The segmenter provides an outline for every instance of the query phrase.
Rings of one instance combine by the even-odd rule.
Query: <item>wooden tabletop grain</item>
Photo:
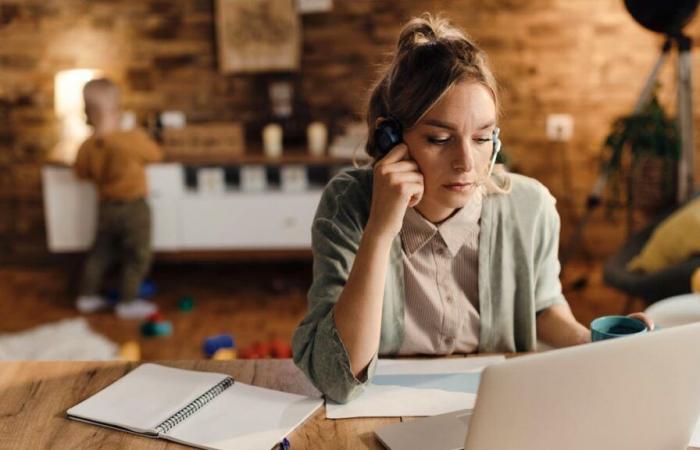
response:
[[[94,394],[135,368],[139,363],[112,361],[98,362],[53,361],[48,362],[18,361],[14,362],[0,362],[0,450],[37,449],[131,449],[136,450],[183,449],[188,447],[163,440],[147,438],[66,419],[65,410]],[[157,362],[163,365],[185,369],[216,372],[228,374],[239,382],[305,395],[320,395],[290,360],[249,360],[217,361],[197,361]],[[325,418],[325,406],[321,408],[289,437],[293,449],[381,449],[372,432],[381,424],[397,422],[400,418],[330,420]]]
[[[136,367],[139,363],[115,361],[55,361],[47,362],[18,361],[14,362],[0,362],[0,450],[37,449],[183,449],[188,447],[162,440],[147,438],[66,419],[65,411],[118,379]],[[289,436],[293,450],[308,449],[382,449],[373,432],[378,426],[414,418],[370,418],[331,420],[325,418],[325,407],[321,407],[315,414]],[[216,372],[228,374],[240,382],[305,395],[320,395],[290,360],[248,360],[218,361],[204,360],[198,361],[157,362],[164,365],[185,369]]]

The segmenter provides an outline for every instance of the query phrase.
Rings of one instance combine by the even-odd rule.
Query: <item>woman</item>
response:
[[[371,131],[391,123],[404,130],[402,142],[383,155],[372,132],[365,147],[375,161],[372,168],[353,169],[336,176],[325,189],[313,223],[314,280],[309,292],[310,309],[293,337],[294,361],[329,399],[344,403],[358,394],[372,377],[377,355],[399,355],[534,351],[538,339],[557,348],[590,342],[590,331],[575,320],[561,291],[558,255],[559,218],[551,194],[537,181],[517,174],[491,173],[498,108],[497,86],[483,54],[465,34],[444,20],[427,15],[411,20],[401,31],[394,59],[372,92],[366,120]]]

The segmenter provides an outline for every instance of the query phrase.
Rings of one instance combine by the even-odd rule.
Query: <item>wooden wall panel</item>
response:
[[[626,12],[621,0],[521,0],[399,1],[379,0],[335,1],[332,12],[303,15],[301,71],[297,74],[221,75],[217,69],[213,0],[146,0],[137,2],[122,0],[2,0],[0,8],[0,199],[12,199],[13,210],[0,213],[13,215],[22,229],[39,231],[22,242],[6,234],[0,235],[5,247],[36,251],[37,259],[45,255],[41,215],[31,209],[41,208],[36,169],[57,139],[57,125],[53,116],[53,75],[60,70],[79,67],[98,67],[122,85],[124,106],[136,112],[141,123],[157,111],[180,108],[194,121],[237,120],[247,123],[249,135],[258,136],[260,126],[268,120],[266,82],[290,79],[298,89],[296,104],[304,120],[325,120],[335,132],[338,124],[361,113],[367,91],[385,54],[391,50],[402,23],[423,11],[444,12],[464,28],[487,50],[503,90],[504,115],[502,121],[504,148],[520,172],[540,179],[558,197],[565,242],[596,177],[600,145],[614,117],[629,112],[661,45],[660,38],[637,25]],[[611,224],[599,213],[593,219],[584,240],[586,250],[600,258],[615,250],[624,237],[623,223]],[[548,113],[570,113],[575,119],[574,139],[565,145],[549,143],[543,134]],[[662,74],[664,104],[674,106],[673,68],[669,65]],[[687,29],[696,39],[700,31],[696,20]],[[695,54],[692,61],[697,73],[700,62]]]

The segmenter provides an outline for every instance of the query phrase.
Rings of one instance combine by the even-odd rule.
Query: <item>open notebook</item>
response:
[[[273,447],[314,412],[323,402],[321,398],[312,398],[248,385],[234,381],[230,376],[224,374],[177,369],[154,364],[143,364],[101,391],[68,410],[67,414],[69,418],[133,433],[148,437],[165,439],[205,449],[223,450],[234,449],[268,449]]]

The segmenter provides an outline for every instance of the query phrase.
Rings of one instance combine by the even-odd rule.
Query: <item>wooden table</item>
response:
[[[47,449],[183,449],[188,447],[162,440],[150,439],[118,431],[68,420],[65,411],[120,378],[139,364],[119,361],[99,362],[41,362],[20,361],[16,362],[0,362],[0,450]],[[412,418],[374,418],[331,420],[325,418],[324,406],[289,436],[293,450],[308,449],[382,449],[372,432],[382,425]],[[198,361],[158,362],[162,364],[178,368],[227,373],[240,382],[306,395],[320,395],[290,360],[252,360],[218,361]]]
[[[65,361],[47,362],[20,361],[16,362],[0,362],[0,450],[77,449],[183,449],[188,447],[163,440],[151,439],[66,419],[65,411],[120,378],[140,364],[120,361],[91,361],[85,362]],[[308,449],[382,449],[372,433],[381,424],[398,422],[400,418],[330,420],[325,418],[325,406],[321,408],[289,437],[293,450]],[[240,382],[306,395],[320,395],[290,360],[248,360],[220,361],[204,360],[197,361],[157,362],[161,364],[178,368],[227,373]]]

